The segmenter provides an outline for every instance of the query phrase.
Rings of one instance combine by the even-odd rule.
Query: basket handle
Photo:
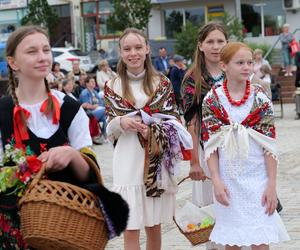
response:
[[[46,165],[47,164],[43,163],[41,168],[39,172],[34,176],[28,188],[28,190],[29,190],[35,186],[45,173],[46,171]]]
[[[88,164],[91,169],[95,172],[98,183],[99,184],[103,186],[103,181],[100,171],[100,169],[94,161],[86,155],[82,153],[81,154],[81,155]]]
[[[178,186],[186,180],[190,178],[190,176],[187,176],[185,177],[177,183]],[[205,176],[205,178],[203,181],[207,180],[206,179],[211,180],[211,178],[207,176]]]
[[[102,177],[100,173],[100,169],[99,168],[94,161],[84,154],[81,154],[81,155],[85,161],[86,161],[90,168],[95,172],[98,184],[103,185],[103,182]],[[30,189],[36,185],[37,183],[42,177],[45,174],[46,170],[46,165],[47,164],[43,163],[41,168],[39,172],[35,175],[30,184],[28,188],[29,189]]]

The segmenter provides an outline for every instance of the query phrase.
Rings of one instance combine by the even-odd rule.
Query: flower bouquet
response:
[[[0,194],[10,195],[15,194],[19,197],[23,195],[26,188],[34,176],[42,168],[42,163],[32,151],[28,145],[25,149],[17,148],[16,149],[14,141],[11,141],[9,144],[5,145],[5,149],[3,155],[2,163],[0,167]]]

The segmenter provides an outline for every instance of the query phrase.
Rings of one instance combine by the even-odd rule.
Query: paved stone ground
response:
[[[295,104],[286,104],[284,107],[284,115],[283,119],[277,118],[276,121],[278,140],[280,155],[280,166],[278,170],[278,195],[283,205],[284,209],[281,216],[292,239],[288,242],[272,246],[270,247],[274,250],[300,250],[300,192],[299,188],[300,184],[300,120],[294,120],[295,116]],[[182,235],[174,224],[163,225],[162,234],[162,250],[180,250],[197,249],[201,250],[205,249],[204,245],[192,247],[186,238]],[[110,188],[112,184],[112,173],[111,169],[112,153],[112,146],[107,144],[94,147],[102,170],[102,174],[106,185]],[[177,206],[180,207],[184,205],[186,200],[191,200],[191,182],[185,181],[180,187],[177,196]],[[123,239],[122,236],[109,242],[106,249],[111,250],[119,250],[123,249]],[[182,173],[179,178],[187,175],[189,168],[188,163],[184,162],[182,165]],[[145,237],[144,232],[141,232],[141,240],[142,250],[146,249],[145,244]],[[275,114],[279,115],[279,106],[275,106]]]

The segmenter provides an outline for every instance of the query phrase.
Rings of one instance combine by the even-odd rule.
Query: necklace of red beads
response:
[[[251,81],[247,80],[246,85],[246,87],[244,95],[242,99],[237,101],[232,99],[232,98],[229,93],[227,86],[227,80],[225,80],[223,84],[223,86],[224,92],[227,98],[231,105],[235,106],[239,106],[245,103],[249,97],[250,93],[250,82]]]

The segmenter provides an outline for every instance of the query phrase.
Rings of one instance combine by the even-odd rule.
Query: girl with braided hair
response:
[[[94,176],[82,154],[88,155],[96,164],[95,154],[87,147],[92,146],[88,124],[88,118],[83,110],[77,102],[67,95],[55,90],[50,90],[46,77],[50,71],[52,63],[52,56],[47,33],[42,28],[35,26],[24,26],[12,33],[7,42],[6,52],[9,71],[9,82],[11,94],[0,100],[0,137],[0,160],[6,144],[11,141],[15,141],[15,147],[24,149],[29,147],[45,164],[48,179],[67,182],[81,186],[95,181]],[[17,199],[16,195],[7,196],[0,193],[0,245],[0,249],[27,249],[26,243],[22,239],[19,229],[19,220],[17,208]]]

